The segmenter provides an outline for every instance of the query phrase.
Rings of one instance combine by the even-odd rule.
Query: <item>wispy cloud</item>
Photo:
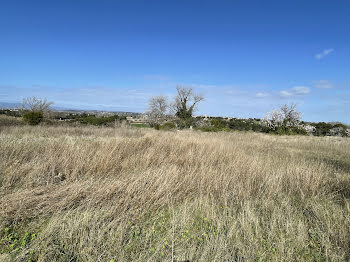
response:
[[[314,86],[317,88],[325,89],[329,89],[334,87],[332,83],[330,81],[326,80],[319,80],[315,82]]]
[[[310,89],[309,87],[299,86],[295,86],[295,87],[285,90],[281,90],[279,93],[280,96],[284,98],[296,96],[301,96],[306,95],[310,93]]]
[[[271,95],[269,94],[271,93],[263,92],[259,92],[255,94],[256,97],[261,98],[265,98]]]
[[[315,55],[315,58],[319,60],[322,59],[326,56],[335,51],[333,50],[335,49],[331,48],[329,49],[324,49],[322,52]]]

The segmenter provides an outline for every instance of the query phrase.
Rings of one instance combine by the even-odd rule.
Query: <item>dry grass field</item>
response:
[[[203,133],[195,131],[166,132],[147,129],[125,128],[19,126],[15,127],[1,127],[0,133],[0,261],[228,261],[350,261],[350,139],[333,137],[277,136],[255,133],[233,132]]]

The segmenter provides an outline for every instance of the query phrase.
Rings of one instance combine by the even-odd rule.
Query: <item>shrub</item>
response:
[[[25,113],[23,116],[23,120],[31,125],[38,125],[43,119],[43,113],[39,111],[32,111]]]
[[[338,127],[333,127],[330,131],[330,135],[333,136],[346,136],[346,129],[342,128],[344,127],[336,126]]]
[[[11,116],[1,115],[0,113],[0,127],[5,126],[12,126],[23,125],[25,124],[22,118],[15,117]]]
[[[334,127],[330,130],[332,137],[333,135],[336,136],[347,136],[346,129],[347,131],[347,126],[343,125],[345,124],[338,123],[333,126]]]
[[[219,118],[216,118],[211,120],[211,125],[215,127],[216,128],[220,129],[224,128],[228,125],[227,121],[223,120]]]
[[[314,134],[317,136],[328,136],[330,135],[330,131],[333,127],[333,125],[328,123],[322,122],[318,122],[320,123],[312,124],[316,129]]]
[[[262,131],[262,127],[260,123],[257,121],[253,119],[231,119],[228,124],[229,128],[231,129],[243,131],[251,131],[249,130],[258,131]]]
[[[309,124],[303,122],[301,126],[301,128],[305,130],[305,132],[309,135],[313,135],[315,133],[316,129],[315,127]]]
[[[133,127],[140,128],[148,128],[151,126],[147,123],[131,123],[132,128]]]
[[[215,127],[211,126],[202,126],[204,127],[200,127],[196,129],[199,130],[203,132],[218,132],[223,130],[221,129],[219,129]]]
[[[167,122],[159,126],[159,129],[165,130],[169,130],[177,128],[176,127],[176,125],[172,122]]]
[[[295,135],[308,135],[307,129],[306,131],[302,126],[294,126],[296,127],[291,127],[289,132],[291,132],[288,134]]]
[[[181,129],[185,128],[189,128],[191,126],[196,126],[196,119],[195,119],[191,117],[189,118],[177,118],[176,121],[177,127]]]
[[[95,125],[98,126],[112,124],[116,122],[114,121],[124,120],[125,118],[126,117],[121,117],[117,115],[115,115],[107,117],[97,117],[94,115],[87,116],[83,114],[81,115],[84,117],[79,118],[80,123],[85,124]]]

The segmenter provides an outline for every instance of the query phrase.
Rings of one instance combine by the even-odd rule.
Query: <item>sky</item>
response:
[[[204,95],[205,101],[198,105],[197,115],[248,117],[263,117],[267,112],[287,103],[296,103],[305,121],[339,121],[350,124],[350,1],[296,0],[273,1],[265,0],[205,1],[178,0],[174,1],[100,0],[21,1],[13,0],[0,0],[0,102],[20,102],[24,97],[35,96],[54,101],[55,106],[73,109],[88,109],[143,112],[147,109],[149,98],[155,95],[167,95],[171,101],[176,92],[176,86],[192,86],[195,91]]]

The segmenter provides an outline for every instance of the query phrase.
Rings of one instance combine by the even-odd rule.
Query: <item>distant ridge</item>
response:
[[[74,109],[66,107],[62,107],[53,105],[52,108],[53,110],[58,111],[64,112],[79,113],[85,113],[83,112],[90,113],[99,113],[104,112],[116,114],[129,116],[130,115],[140,115],[143,113],[137,112],[118,111],[108,110],[104,110],[84,109]],[[20,108],[22,104],[18,102],[1,102],[0,100],[0,109],[11,109]]]
[[[0,100],[0,108],[7,108],[9,109],[13,108],[17,108],[21,107],[21,103],[11,102],[1,102]]]
[[[96,113],[100,113],[115,114],[123,116],[136,116],[141,115],[144,113],[140,112],[120,111],[108,110],[83,109],[79,109],[64,107],[52,105],[52,109],[56,111],[72,113],[92,113],[90,114]],[[22,104],[18,102],[1,102],[0,100],[0,109],[9,109],[20,108]],[[349,127],[350,127],[350,123],[348,122],[331,121],[326,123],[335,124],[344,124]],[[244,119],[246,118],[233,117],[229,117],[232,118]],[[226,118],[223,116],[209,116],[212,117],[221,117]],[[312,121],[303,121],[308,123],[312,123]],[[203,115],[201,116],[195,116],[198,117],[206,117]]]

